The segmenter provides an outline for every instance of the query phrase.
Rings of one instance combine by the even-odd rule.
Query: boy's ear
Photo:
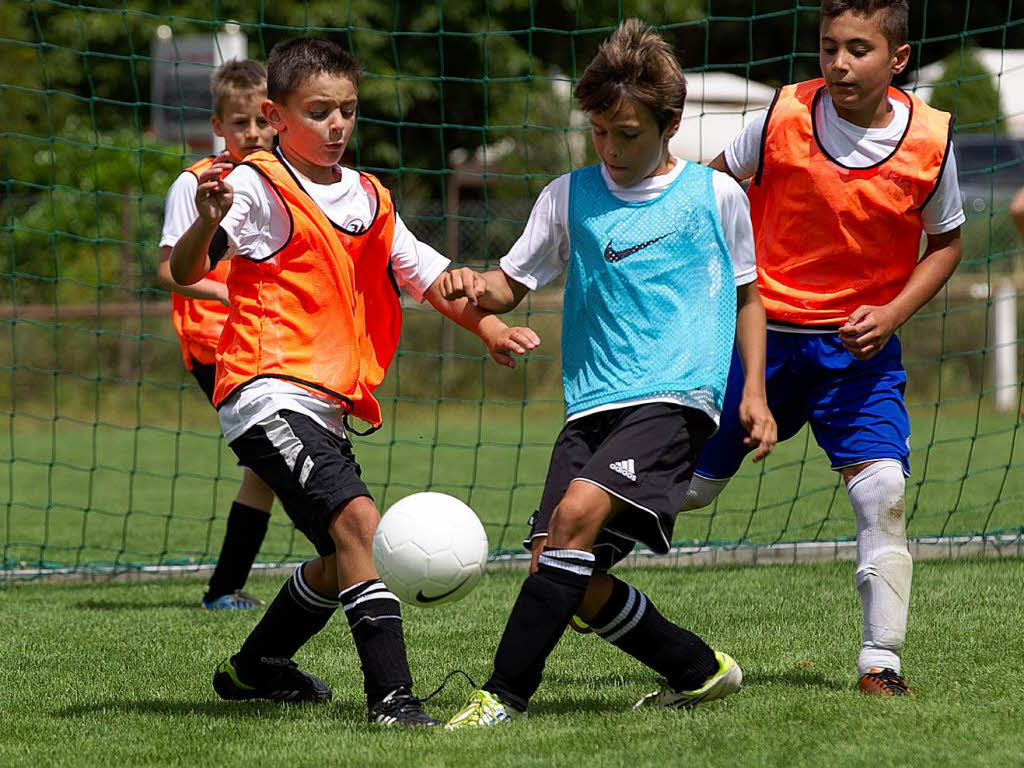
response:
[[[215,135],[222,138],[224,137],[223,128],[223,123],[219,115],[215,113],[209,118]]]
[[[282,115],[280,105],[270,99],[266,99],[262,102],[261,109],[264,117],[267,121],[278,133],[282,133],[286,127]]]
[[[911,46],[906,43],[897,48],[893,54],[892,74],[895,75],[902,73],[908,64],[911,51]]]
[[[662,133],[662,138],[666,140],[671,139],[677,132],[680,126],[682,113],[676,115],[667,123],[665,128]]]

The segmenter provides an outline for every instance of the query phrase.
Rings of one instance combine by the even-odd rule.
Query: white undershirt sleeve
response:
[[[449,260],[429,245],[417,239],[396,212],[394,232],[391,250],[391,265],[396,280],[400,288],[406,291],[417,301],[422,301],[425,293],[450,264]]]
[[[500,261],[500,268],[507,276],[531,290],[536,290],[555,279],[564,271],[569,255],[568,210],[570,175],[566,174],[554,180],[542,190],[534,205],[522,234],[509,251]]]
[[[749,199],[737,182],[727,174],[715,171],[712,176],[713,186],[723,231],[733,266],[736,287],[747,284],[756,280],[756,267]]]
[[[737,134],[726,148],[724,152],[726,163],[733,176],[740,180],[744,180],[754,176],[758,169],[763,133],[768,112],[768,108],[758,115]]]
[[[232,187],[234,197],[232,206],[219,225],[229,239],[229,247],[225,259],[237,253],[255,260],[262,260],[268,257],[288,239],[281,240],[280,235],[282,216],[287,221],[287,212],[279,209],[276,223],[272,221],[276,208],[280,209],[281,205],[279,201],[272,202],[270,198],[271,193],[258,173],[248,166],[239,165],[224,180]]]
[[[198,182],[194,174],[188,171],[184,171],[174,181],[168,191],[165,204],[165,214],[159,247],[173,247],[180,238],[196,219],[198,215],[195,203],[195,198]]]
[[[931,236],[948,232],[962,225],[966,220],[962,205],[962,198],[959,186],[957,165],[952,141],[949,143],[947,158],[933,195],[922,211],[923,230]]]

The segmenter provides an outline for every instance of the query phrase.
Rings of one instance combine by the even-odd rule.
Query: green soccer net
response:
[[[301,34],[323,35],[349,46],[365,64],[358,129],[348,160],[387,184],[411,230],[459,263],[492,268],[518,235],[539,189],[554,177],[592,159],[586,120],[572,105],[571,88],[599,43],[621,18],[636,15],[661,28],[688,68],[690,98],[675,149],[689,159],[709,161],[741,126],[766,106],[776,86],[817,75],[817,8],[792,0],[348,0],[277,0],[273,3],[142,0],[26,0],[0,4],[0,405],[3,415],[0,530],[1,578],[133,569],[178,571],[214,562],[240,475],[208,403],[182,367],[167,297],[155,279],[164,193],[179,171],[210,148],[208,75],[219,60],[243,54],[262,59],[276,42]],[[1024,521],[1024,458],[1019,438],[1022,248],[1007,211],[1012,194],[1024,181],[1024,19],[1015,0],[913,0],[911,72],[897,82],[957,115],[960,175],[968,215],[963,265],[947,288],[902,330],[914,439],[906,511],[911,537],[956,555],[968,543],[1020,548]],[[550,448],[563,420],[559,362],[560,286],[532,294],[513,319],[540,332],[544,346],[512,372],[492,364],[477,340],[428,309],[407,301],[401,350],[381,390],[386,425],[373,436],[354,439],[357,456],[381,510],[410,492],[435,488],[461,497],[485,520],[495,557],[516,552],[543,485]],[[854,532],[846,493],[806,429],[760,466],[747,464],[714,507],[680,516],[676,531],[678,563],[739,552],[842,555]],[[261,563],[304,560],[312,550],[276,504]]]

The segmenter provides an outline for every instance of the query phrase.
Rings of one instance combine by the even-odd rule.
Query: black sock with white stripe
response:
[[[700,687],[719,667],[713,650],[697,635],[665,619],[642,591],[612,576],[613,582],[612,592],[607,602],[589,624],[596,634],[632,656],[664,677],[673,690],[692,690]]]
[[[539,685],[546,660],[562,635],[570,619],[582,601],[591,577],[594,561],[593,553],[580,550],[545,547],[539,561],[537,572],[526,579],[509,618],[497,650],[493,674],[483,688],[497,695],[506,703],[522,711],[527,708],[528,701]]]
[[[397,597],[389,591],[379,578],[353,584],[341,592],[339,598],[348,620],[364,674],[364,688],[368,702],[371,707],[397,688],[411,689],[412,680],[406,654],[400,603]]]
[[[249,661],[255,663],[264,657],[291,658],[298,650],[325,626],[339,605],[339,600],[318,594],[308,585],[303,576],[304,563],[296,569],[270,605],[257,625],[252,631],[235,657],[236,669],[245,667]],[[245,677],[244,672],[239,670],[240,676]]]

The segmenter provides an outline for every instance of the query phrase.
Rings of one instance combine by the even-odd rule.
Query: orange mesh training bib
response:
[[[283,248],[261,262],[238,255],[233,258],[228,282],[231,310],[217,350],[217,377],[213,403],[218,406],[237,388],[259,377],[283,378],[342,400],[353,414],[376,427],[382,422],[380,408],[372,393],[381,382],[397,348],[401,326],[400,295],[389,268],[395,220],[390,193],[372,176],[361,174],[364,186],[377,200],[377,214],[368,228],[359,234],[346,233],[335,226],[307,194],[290,171],[272,153],[260,151],[249,156],[245,164],[255,168],[278,196],[291,218],[291,234]]]
[[[187,369],[192,370],[193,360],[209,365],[214,364],[217,345],[220,335],[228,316],[228,309],[218,301],[194,299],[172,292],[172,322],[179,339],[184,363]],[[219,263],[205,278],[221,283],[225,283],[230,269],[230,261]],[[215,161],[213,156],[202,159],[185,169],[197,178]]]
[[[758,274],[758,284],[769,321],[807,326],[832,327],[843,324],[851,312],[861,305],[884,305],[904,288],[919,259],[923,208],[935,190],[945,162],[952,126],[950,115],[930,107],[919,98],[892,87],[888,97],[906,102],[910,111],[908,127],[891,157],[873,166],[859,169],[847,168],[828,156],[819,142],[814,117],[817,101],[826,93],[823,79],[783,87],[778,93],[765,123],[760,167],[749,189]]]

